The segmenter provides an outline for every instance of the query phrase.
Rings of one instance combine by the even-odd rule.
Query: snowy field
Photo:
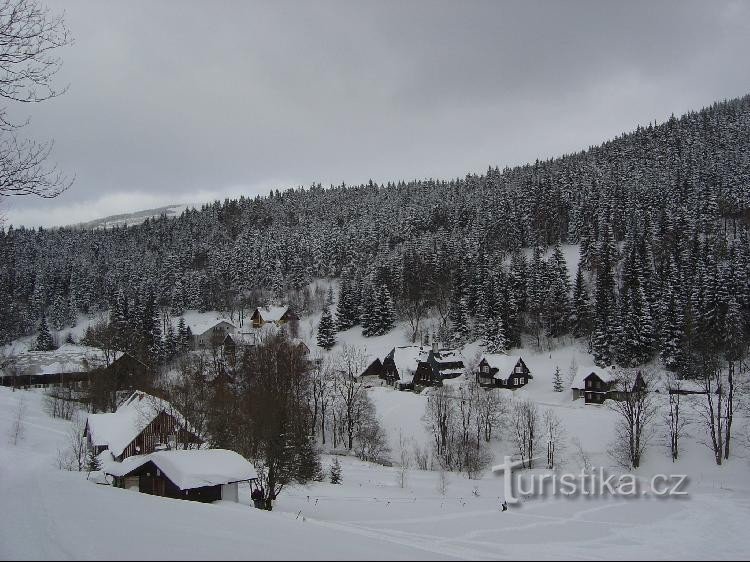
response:
[[[409,470],[404,489],[398,485],[397,470],[342,457],[343,485],[320,483],[286,489],[273,514],[249,508],[249,489],[242,490],[241,504],[207,505],[155,497],[95,484],[82,474],[59,471],[55,465],[56,449],[64,447],[70,423],[51,419],[41,409],[42,394],[0,388],[0,500],[4,519],[0,529],[0,559],[286,559],[520,559],[682,558],[745,559],[750,543],[745,530],[750,519],[750,490],[747,460],[736,459],[720,470],[711,466],[709,452],[691,446],[684,460],[673,467],[660,450],[650,451],[653,460],[639,475],[647,477],[651,470],[687,471],[691,476],[688,499],[530,499],[502,513],[503,479],[488,473],[479,481],[451,473],[443,496],[438,487],[439,473]],[[610,411],[567,403],[552,405],[572,432],[580,432],[595,461],[602,459],[611,419]],[[374,388],[371,393],[386,424],[418,424],[421,396]],[[25,435],[16,446],[10,445],[9,436],[20,399],[26,404]],[[325,469],[332,457],[324,456]],[[415,436],[424,429],[413,427]]]

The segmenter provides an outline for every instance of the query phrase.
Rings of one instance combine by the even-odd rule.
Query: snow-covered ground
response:
[[[95,484],[80,473],[62,472],[55,467],[56,451],[64,447],[71,423],[49,418],[41,409],[42,394],[32,391],[13,392],[0,387],[0,504],[2,508],[0,527],[0,559],[47,560],[204,559],[227,560],[248,559],[391,559],[449,558],[437,551],[423,549],[406,541],[328,521],[313,519],[282,510],[270,513],[249,508],[249,490],[242,490],[243,504],[224,503],[213,505],[166,499]],[[25,437],[15,446],[9,444],[8,435],[13,423],[19,400],[26,402]]]
[[[750,541],[745,533],[750,514],[750,483],[747,460],[737,458],[721,468],[713,467],[708,452],[691,442],[682,460],[674,466],[657,446],[649,451],[649,463],[637,473],[644,478],[657,471],[690,474],[687,499],[544,498],[527,500],[503,513],[499,506],[504,495],[502,478],[488,471],[479,481],[450,473],[444,496],[438,490],[439,473],[410,469],[404,489],[398,485],[398,470],[342,457],[343,485],[320,483],[289,488],[282,495],[273,514],[251,509],[248,489],[241,489],[241,503],[210,505],[160,498],[95,484],[82,474],[58,471],[55,461],[58,448],[64,448],[71,423],[52,419],[43,412],[41,392],[0,389],[0,500],[3,520],[0,526],[0,559],[130,559],[137,558],[204,559],[403,559],[618,558],[656,559],[679,558],[739,559],[746,557]],[[604,460],[613,422],[610,410],[563,401],[550,403],[573,433],[580,436],[594,463]],[[374,387],[370,392],[393,438],[397,431],[427,439],[420,421],[425,396]],[[8,439],[20,400],[26,404],[25,435],[15,447]],[[331,457],[323,456],[324,469],[330,467]],[[500,441],[498,453],[509,444]],[[574,458],[568,468],[577,469]]]

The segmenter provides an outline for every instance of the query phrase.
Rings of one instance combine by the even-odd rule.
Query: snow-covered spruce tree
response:
[[[486,329],[485,336],[482,343],[485,350],[489,353],[505,353],[509,348],[509,344],[502,317],[498,317],[490,318],[486,323]]]
[[[595,328],[592,342],[593,354],[598,366],[607,366],[611,364],[613,359],[613,348],[614,340],[617,334],[617,304],[615,298],[615,282],[613,270],[616,257],[616,247],[607,222],[604,221],[602,239],[597,254],[597,271],[595,295]]]
[[[42,316],[39,326],[35,348],[39,351],[50,351],[55,349],[54,341],[48,327],[47,321],[45,316]]]
[[[377,295],[371,283],[367,282],[362,286],[359,318],[362,328],[362,332],[365,337],[370,337],[378,334],[380,321]]]
[[[329,471],[330,479],[330,484],[342,484],[342,471],[340,463],[338,458],[334,457]]]
[[[395,322],[395,309],[392,297],[386,285],[381,285],[378,291],[378,296],[377,300],[378,308],[378,325],[376,335],[382,335],[386,334],[392,330]]]
[[[572,332],[574,337],[579,338],[590,338],[592,327],[592,315],[588,290],[586,286],[583,271],[583,260],[581,260],[578,265],[573,292],[573,303]]]
[[[358,323],[358,302],[355,295],[355,290],[352,285],[352,281],[346,276],[342,276],[339,288],[339,295],[337,304],[336,321],[336,327],[338,331],[344,331],[350,329]]]
[[[95,451],[95,447],[89,447],[87,451],[86,462],[86,471],[89,473],[96,472],[100,471],[102,467],[100,460]]]
[[[553,388],[554,392],[564,392],[564,384],[561,372],[559,366],[556,367],[553,379]]]
[[[549,336],[558,337],[569,333],[572,310],[570,300],[570,294],[571,286],[565,258],[559,244],[557,244],[549,261],[547,269],[548,286],[545,307],[545,318],[547,325],[547,332]]]
[[[331,313],[329,308],[327,306],[323,311],[318,328],[317,343],[323,349],[329,350],[336,344],[336,332]]]
[[[177,341],[178,351],[182,353],[186,352],[190,347],[190,340],[188,331],[189,329],[185,322],[184,317],[180,317],[178,321],[177,332]]]

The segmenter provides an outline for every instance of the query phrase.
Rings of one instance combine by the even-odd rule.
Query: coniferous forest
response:
[[[31,229],[7,226],[0,235],[0,344],[50,328],[69,327],[78,315],[109,311],[114,320],[137,325],[146,334],[145,353],[162,354],[159,314],[180,314],[184,309],[221,310],[231,316],[266,302],[292,300],[301,313],[322,309],[302,289],[314,278],[340,278],[340,293],[326,323],[326,343],[333,345],[333,330],[362,324],[366,336],[387,332],[397,319],[407,320],[414,340],[422,339],[427,316],[440,318],[439,338],[455,344],[480,338],[488,349],[499,351],[521,344],[522,338],[573,336],[587,342],[599,364],[640,365],[659,357],[667,367],[686,376],[712,358],[728,356],[747,345],[750,317],[750,95],[642,128],[576,154],[457,179],[301,188],[272,192],[267,196],[224,201],[185,211],[178,219],[151,219],[138,226],[93,230],[77,228]],[[562,250],[564,244],[580,245],[581,259],[576,276],[569,276]]]

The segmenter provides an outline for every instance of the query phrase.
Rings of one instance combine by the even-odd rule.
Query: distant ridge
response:
[[[113,215],[91,221],[70,225],[74,228],[79,228],[89,230],[93,230],[118,226],[132,226],[142,224],[146,219],[158,217],[162,215],[169,217],[175,217],[179,215],[190,206],[183,204],[171,205],[128,213]]]

